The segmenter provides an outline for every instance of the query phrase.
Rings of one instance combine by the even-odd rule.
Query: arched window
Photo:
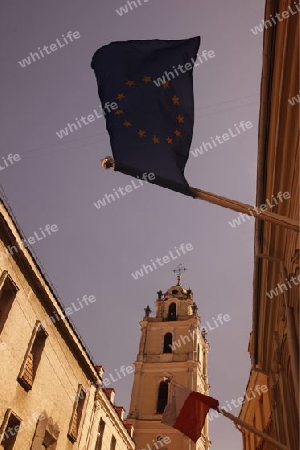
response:
[[[161,413],[163,413],[168,401],[168,387],[169,385],[167,381],[164,381],[160,382],[158,391],[157,408],[157,413],[163,414]]]
[[[164,340],[163,353],[172,353],[172,333],[169,332],[164,335]]]
[[[102,442],[104,434],[105,427],[105,423],[103,419],[101,417],[100,422],[98,427],[98,431],[96,445],[95,450],[101,450],[102,448]]]
[[[168,320],[176,320],[176,303],[172,303],[169,305],[168,316]]]

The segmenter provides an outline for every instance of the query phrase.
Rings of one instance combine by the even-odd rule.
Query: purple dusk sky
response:
[[[141,5],[121,17],[115,10],[126,4],[125,0],[48,2],[31,0],[30,3],[18,1],[3,3],[1,18],[2,103],[1,120],[2,125],[0,166],[4,166],[8,154],[19,154],[21,158],[0,171],[0,180],[11,207],[27,238],[47,225],[57,224],[58,231],[31,245],[66,307],[86,295],[94,295],[98,300],[71,316],[97,364],[105,366],[106,374],[113,373],[123,365],[132,365],[136,358],[140,335],[139,322],[148,303],[153,312],[157,290],[165,291],[176,282],[172,270],[181,262],[188,268],[181,285],[193,290],[203,326],[221,314],[228,314],[232,320],[208,332],[210,347],[208,371],[212,397],[218,398],[221,404],[244,395],[250,368],[250,360],[247,350],[252,323],[253,232],[254,218],[233,228],[227,223],[237,217],[237,213],[152,185],[146,185],[99,209],[93,203],[131,182],[132,177],[101,169],[100,159],[111,153],[108,135],[103,117],[60,139],[56,133],[78,118],[92,114],[99,106],[95,76],[90,66],[92,55],[100,47],[113,41],[137,39],[182,39],[201,35],[200,52],[213,50],[216,56],[194,69],[195,121],[191,150],[239,125],[241,121],[252,123],[252,127],[196,157],[191,153],[184,173],[190,185],[251,204],[255,203],[258,120],[263,33],[253,34],[250,29],[262,22],[265,2],[258,0],[199,1],[193,0],[140,0]],[[229,420],[222,417],[210,423],[211,450],[231,450],[241,448],[241,435]],[[137,280],[130,274],[158,257],[162,257],[182,244],[192,244],[193,250]],[[24,67],[18,63],[40,48],[63,40],[69,31],[79,32],[79,37]],[[133,378],[132,373],[110,386],[116,388],[116,402],[128,409]],[[231,413],[238,415],[240,409],[236,408]]]

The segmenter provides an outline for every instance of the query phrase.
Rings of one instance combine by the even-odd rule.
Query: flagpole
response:
[[[202,190],[196,188],[190,187],[191,191],[196,198],[206,201],[213,204],[216,204],[222,207],[226,208],[245,214],[249,216],[253,216],[261,220],[267,221],[277,225],[285,227],[294,231],[298,232],[300,231],[300,227],[299,223],[295,220],[278,214],[270,211],[264,211],[248,204],[244,203],[234,200],[215,194]],[[115,165],[114,161],[112,157],[108,156],[101,160],[102,167],[107,170],[108,169],[114,169]]]
[[[287,446],[283,444],[280,443],[265,433],[261,432],[263,431],[258,430],[252,426],[241,420],[235,416],[227,412],[223,409],[221,407],[220,411],[222,414],[230,420],[253,433],[260,437],[266,441],[276,446],[278,449],[283,450],[289,450]]]
[[[299,224],[296,220],[268,211],[264,211],[256,207],[251,206],[251,205],[234,200],[215,194],[202,190],[196,188],[190,187],[190,189],[195,196],[197,198],[220,206],[226,208],[245,214],[249,216],[253,216],[261,220],[267,221],[277,225],[285,227],[297,232],[299,232],[300,228]]]

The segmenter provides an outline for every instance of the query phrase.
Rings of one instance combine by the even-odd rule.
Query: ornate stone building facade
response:
[[[252,360],[252,368],[247,388],[252,388],[257,384],[268,384],[268,393],[243,405],[240,418],[268,434],[292,450],[299,449],[299,289],[300,283],[299,260],[299,233],[257,219],[255,233],[254,299],[253,304],[253,329],[250,341],[249,350]],[[259,130],[258,174],[257,183],[257,205],[266,204],[267,199],[272,205],[272,211],[299,221],[299,103],[289,101],[299,93],[299,11],[292,0],[280,1],[266,1],[265,20],[277,17],[281,18],[275,24],[266,22],[264,37],[263,60]],[[243,450],[276,450],[274,446],[244,430],[243,437]],[[288,192],[290,196],[276,204],[273,200],[280,193]]]
[[[178,279],[178,284],[173,286],[164,293],[159,290],[156,305],[156,312],[154,317],[149,316],[151,311],[148,306],[145,310],[145,315],[141,323],[141,335],[138,354],[135,364],[135,373],[128,422],[134,425],[134,439],[139,450],[161,449],[168,450],[208,450],[211,444],[208,437],[208,422],[204,427],[201,438],[195,443],[178,431],[161,423],[162,414],[165,407],[172,394],[172,385],[177,384],[198,392],[208,395],[207,356],[209,345],[199,327],[200,319],[197,313],[197,307],[193,300],[193,294],[191,290],[187,290],[180,286]]]
[[[0,449],[8,450],[105,450],[134,450],[135,446],[132,437],[132,427],[123,422],[124,409],[114,405],[114,390],[101,388],[103,369],[99,366],[95,366],[92,360],[49,283],[46,279],[31,252],[22,243],[22,235],[7,207],[0,201],[0,208]]]

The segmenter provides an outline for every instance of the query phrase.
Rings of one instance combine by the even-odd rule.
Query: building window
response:
[[[83,411],[85,403],[86,395],[87,395],[82,385],[80,385],[79,388],[74,405],[74,407],[69,429],[68,436],[68,437],[71,441],[72,442],[76,442],[79,434],[79,429],[81,421],[83,415]]]
[[[46,411],[40,415],[38,419],[34,436],[32,441],[31,450],[42,449],[52,450],[56,450],[57,446],[58,437],[60,432],[57,424],[54,424],[53,419],[47,416]]]
[[[176,320],[176,303],[172,303],[169,305],[168,314],[168,320]]]
[[[12,306],[14,300],[19,289],[18,288],[9,275],[7,271],[3,271],[1,275],[0,280],[0,334],[2,331]]]
[[[48,335],[47,333],[39,321],[37,321],[30,341],[28,349],[25,356],[18,379],[19,382],[26,391],[28,391],[32,389],[33,384],[41,358],[42,354],[45,344],[46,339]]]
[[[200,346],[201,345],[197,344],[197,361],[200,362]]]
[[[167,381],[163,381],[161,382],[160,382],[158,391],[157,408],[157,413],[161,414],[163,413],[168,401],[168,388],[169,384]]]
[[[6,412],[3,422],[0,429],[0,447],[6,450],[12,450],[14,447],[21,423],[21,419],[9,408]]]
[[[43,449],[51,450],[55,450],[57,446],[57,441],[53,435],[47,430],[46,430],[43,441],[42,446]]]
[[[115,450],[116,448],[116,439],[113,435],[111,439],[110,450]]]
[[[169,332],[164,335],[164,340],[163,353],[172,353],[172,333]]]
[[[95,450],[102,450],[102,444],[104,432],[105,427],[105,423],[103,419],[101,417],[98,429],[97,441],[96,442]]]

